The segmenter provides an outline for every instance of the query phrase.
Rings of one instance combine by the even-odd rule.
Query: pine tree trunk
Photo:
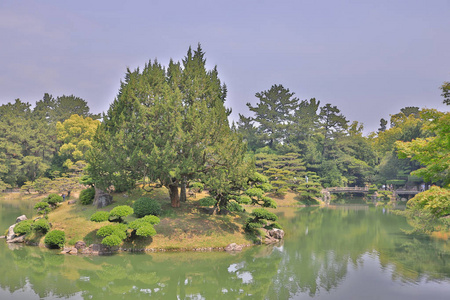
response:
[[[186,202],[186,183],[184,180],[181,184],[180,197],[180,201],[182,202]]]
[[[169,193],[171,201],[171,206],[175,208],[181,207],[180,206],[180,200],[178,188],[178,184],[176,183],[169,185]]]

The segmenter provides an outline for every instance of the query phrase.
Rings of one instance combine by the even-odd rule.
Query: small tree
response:
[[[59,203],[63,202],[63,197],[57,194],[53,194],[55,193],[51,194],[42,201],[49,203],[48,204],[52,206],[56,206]]]
[[[279,219],[278,218],[275,214],[270,212],[263,208],[255,208],[251,214],[250,214],[252,217],[248,219],[246,223],[245,228],[247,231],[254,232],[261,228],[269,229],[274,228],[281,228],[279,224],[275,222]]]
[[[117,222],[122,223],[124,218],[134,213],[133,208],[127,205],[123,205],[121,206],[117,206],[110,211],[109,216],[109,220],[112,222]]]

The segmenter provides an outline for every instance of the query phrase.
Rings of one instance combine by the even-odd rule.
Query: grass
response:
[[[154,198],[161,204],[163,211],[160,224],[154,226],[158,234],[150,238],[137,237],[132,240],[123,242],[122,248],[129,250],[153,249],[162,250],[190,250],[202,248],[221,248],[231,243],[243,244],[245,245],[252,244],[252,239],[244,232],[243,227],[246,220],[246,214],[220,215],[210,215],[202,212],[197,203],[207,193],[197,194],[197,198],[190,198],[178,208],[171,208],[168,193],[165,188],[159,188],[148,193],[142,190],[136,190],[130,193],[113,194],[113,204],[99,210],[108,211],[119,205],[132,205],[135,200],[144,195]],[[52,224],[53,228],[65,231],[67,245],[73,245],[79,240],[83,240],[88,244],[101,243],[101,237],[96,237],[96,231],[101,227],[110,223],[108,221],[99,223],[90,221],[91,215],[98,210],[93,205],[81,205],[80,202],[70,205],[66,201],[49,214],[49,220]],[[137,218],[133,216],[129,216],[124,220],[129,223]],[[74,193],[72,199],[78,196]]]
[[[146,249],[157,250],[167,250],[178,251],[215,248],[222,248],[231,243],[235,243],[243,245],[250,245],[254,243],[255,237],[251,236],[244,231],[243,227],[248,217],[247,213],[241,213],[225,215],[211,215],[204,212],[198,205],[198,200],[209,195],[205,192],[197,194],[195,198],[188,197],[187,201],[181,204],[181,208],[172,208],[167,189],[159,188],[149,192],[139,189],[134,190],[128,193],[119,193],[113,194],[113,204],[98,210],[94,205],[82,205],[79,200],[74,204],[68,204],[68,200],[78,199],[79,192],[72,192],[71,197],[57,207],[48,216],[53,229],[63,230],[66,235],[66,244],[72,246],[78,241],[83,240],[87,244],[100,243],[102,239],[96,235],[97,230],[103,226],[111,223],[107,221],[99,223],[90,221],[91,215],[99,210],[110,211],[115,207],[121,205],[133,205],[134,201],[145,195],[157,200],[161,205],[163,212],[160,217],[161,221],[155,228],[157,232],[155,236],[146,238],[142,237],[136,237],[132,240],[125,240],[121,248],[128,250],[135,251]],[[274,198],[279,207],[299,206],[299,202],[295,198],[295,194],[287,193],[283,198]],[[45,196],[27,195],[22,195],[22,199],[27,198],[33,205]],[[33,242],[43,245],[44,241],[43,236],[32,236]],[[137,218],[133,215],[125,218],[125,222],[131,222]],[[246,205],[247,212],[251,212],[254,207]]]

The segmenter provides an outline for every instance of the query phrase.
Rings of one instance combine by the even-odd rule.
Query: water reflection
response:
[[[407,236],[398,228],[407,228],[407,222],[401,217],[368,208],[346,207],[326,210],[318,208],[296,210],[288,209],[277,212],[284,216],[282,221],[288,236],[282,245],[255,247],[234,255],[223,253],[175,253],[129,254],[97,257],[89,256],[65,256],[49,250],[32,247],[21,247],[11,250],[0,240],[0,298],[5,299],[27,295],[32,299],[40,298],[91,299],[146,299],[150,296],[154,299],[327,299],[370,299],[379,296],[389,299],[419,299],[424,290],[430,299],[444,299],[450,290],[449,248],[446,242]]]

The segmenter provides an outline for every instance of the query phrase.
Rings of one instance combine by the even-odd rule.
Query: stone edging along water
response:
[[[67,254],[76,254],[99,255],[110,254],[120,252],[190,252],[188,251],[197,252],[212,252],[216,251],[237,252],[241,251],[246,247],[254,246],[254,244],[249,244],[239,245],[235,243],[231,243],[225,247],[215,247],[181,248],[135,248],[124,248],[120,247],[115,249],[110,247],[99,244],[91,244],[88,247],[84,241],[78,241],[74,247],[65,247],[60,253]],[[24,243],[30,246],[42,246],[37,244],[26,243],[25,239],[25,235],[20,236],[16,236],[14,232],[14,227],[20,222],[28,218],[24,215],[17,217],[15,224],[14,224],[9,227],[7,236],[0,236],[0,238],[5,238],[7,243]],[[265,244],[275,244],[280,242],[284,237],[284,230],[274,228],[270,230],[264,230],[265,232],[264,240]]]

